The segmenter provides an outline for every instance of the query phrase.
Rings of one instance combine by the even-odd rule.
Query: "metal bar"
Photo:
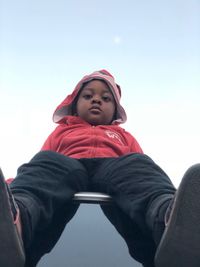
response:
[[[111,196],[103,193],[95,192],[79,192],[74,195],[73,200],[75,202],[81,203],[94,204],[111,204],[113,201]]]

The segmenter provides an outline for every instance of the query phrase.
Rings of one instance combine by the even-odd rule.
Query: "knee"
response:
[[[21,165],[24,166],[34,167],[38,167],[52,169],[50,168],[57,169],[69,169],[71,170],[82,169],[83,167],[80,162],[76,159],[71,158],[63,155],[59,153],[52,151],[49,150],[45,151],[41,151],[36,154],[30,161],[28,164]]]
[[[31,160],[31,162],[53,162],[51,163],[56,162],[54,163],[59,162],[66,163],[66,161],[74,161],[74,159],[68,157],[56,152],[49,150],[44,150],[46,151],[41,151],[34,155],[34,156]]]
[[[139,153],[132,153],[125,155],[121,157],[121,160],[128,162],[143,162],[143,163],[145,162],[154,163],[154,162],[148,155]]]
[[[188,168],[189,169],[185,172],[184,176],[196,176],[198,178],[199,177],[200,179],[200,163],[196,163],[198,164],[195,164]]]
[[[33,156],[32,160],[43,159],[49,159],[47,158],[52,159],[57,158],[61,156],[61,157],[65,157],[64,156],[56,152],[49,150],[43,150],[45,151],[41,151],[34,155],[34,158]]]

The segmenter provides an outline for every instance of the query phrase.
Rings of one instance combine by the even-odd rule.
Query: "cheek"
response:
[[[81,108],[82,110],[82,105],[81,101],[77,101],[76,107],[76,111],[79,112],[80,112]]]
[[[113,104],[111,108],[111,111],[114,117],[114,113],[115,115],[117,110],[115,104]]]
[[[113,106],[109,107],[109,111],[108,109],[110,119],[112,119],[116,117],[116,110],[115,106]]]
[[[76,111],[78,115],[83,114],[84,114],[87,109],[86,104],[85,102],[81,101],[79,102],[77,102],[76,109]]]

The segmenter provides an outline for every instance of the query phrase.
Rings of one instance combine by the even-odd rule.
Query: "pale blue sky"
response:
[[[196,0],[170,0],[166,1],[104,0],[100,1],[92,0],[50,1],[0,0],[0,113],[1,126],[0,137],[0,164],[6,176],[14,176],[18,166],[32,157],[40,148],[47,136],[55,127],[51,121],[52,113],[57,105],[73,88],[82,76],[95,70],[105,68],[111,72],[121,86],[123,95],[122,102],[128,114],[128,122],[123,126],[133,134],[141,145],[145,153],[152,157],[170,176],[177,186],[185,170],[192,164],[200,161],[200,128],[199,123],[200,103],[200,2]]]
[[[15,177],[17,167],[26,162],[38,151],[49,134],[56,126],[51,120],[54,109],[84,75],[96,70],[105,68],[113,74],[122,88],[122,103],[128,114],[128,122],[122,126],[132,133],[140,143],[145,153],[152,157],[168,174],[176,186],[180,183],[181,177],[189,166],[200,161],[200,74],[200,2],[196,0],[103,0],[99,1],[95,0],[0,0],[0,120],[1,124],[0,137],[0,165],[6,177]],[[52,253],[46,266],[54,266],[55,257],[57,264],[65,261],[65,255],[70,261],[71,266],[77,266],[76,257],[71,257],[74,251],[83,251],[84,244],[78,247],[80,233],[83,223],[82,217],[80,227],[74,231],[68,225],[63,250],[59,248],[59,260]],[[95,235],[97,224],[89,225],[92,236],[95,240],[88,239],[87,248],[95,255],[95,261],[101,266],[105,266],[104,259],[113,261],[112,252],[110,259],[105,252],[102,257],[98,258],[101,253],[96,254],[95,241],[100,245],[99,240]],[[115,232],[111,235],[111,225],[107,236],[106,246],[102,249],[109,253],[112,246],[108,246],[111,237],[112,244],[116,246],[115,238],[120,238]],[[133,261],[128,258],[126,247],[123,254],[121,247],[118,254],[126,266],[133,266]],[[104,219],[92,213],[94,220],[97,216],[100,222]],[[103,230],[107,229],[106,223],[103,221]],[[90,266],[91,262],[89,258],[85,266]],[[66,248],[74,243],[71,250]],[[99,231],[102,238],[106,235]],[[84,242],[88,238],[83,238],[80,242]],[[85,209],[83,216],[87,217]],[[114,266],[112,261],[108,266]],[[87,256],[83,259],[87,261]]]

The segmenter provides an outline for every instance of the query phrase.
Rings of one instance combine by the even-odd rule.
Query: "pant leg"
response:
[[[17,176],[11,184],[10,187],[16,201],[20,209],[22,218],[23,234],[27,259],[26,266],[30,267],[35,266],[42,256],[51,250],[58,240],[66,224],[74,215],[79,205],[72,204],[71,200],[75,192],[86,191],[88,186],[88,175],[86,170],[78,160],[66,157],[60,154],[50,151],[44,151],[36,154],[30,162],[21,166],[18,170]]]
[[[109,158],[105,160],[98,172],[92,179],[94,190],[103,192],[112,195],[117,207],[114,208],[106,206],[102,206],[104,213],[122,236],[128,245],[130,254],[137,260],[141,262],[145,266],[152,267],[156,247],[153,237],[152,229],[148,226],[155,223],[149,220],[156,219],[146,215],[152,213],[156,217],[159,212],[159,208],[161,207],[171,200],[175,192],[175,188],[169,178],[160,167],[155,164],[148,156],[136,153],[116,158]],[[161,220],[164,226],[164,218],[158,218]],[[156,212],[150,212],[156,208]],[[159,203],[155,200],[158,199]]]

